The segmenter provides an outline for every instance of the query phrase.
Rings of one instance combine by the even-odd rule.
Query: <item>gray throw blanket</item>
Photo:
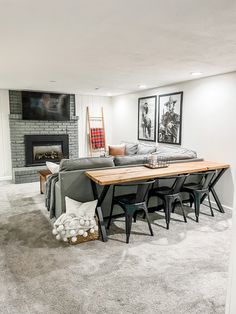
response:
[[[55,216],[55,185],[57,181],[58,183],[58,172],[57,174],[53,174],[47,178],[45,188],[45,205],[48,210],[50,213],[50,218],[54,218]]]

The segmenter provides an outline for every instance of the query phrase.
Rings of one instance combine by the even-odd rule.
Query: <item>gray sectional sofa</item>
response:
[[[171,163],[201,160],[194,151],[184,148],[168,146],[154,146],[142,144],[128,143],[125,156],[117,156],[81,158],[72,160],[66,159],[62,160],[60,164],[60,169],[55,182],[53,189],[50,193],[50,197],[54,199],[51,206],[51,217],[55,216],[56,218],[65,212],[65,195],[73,199],[83,202],[93,200],[93,195],[90,181],[85,174],[86,170],[91,169],[110,168],[114,167],[137,166],[146,162],[148,154],[153,153],[157,154],[157,158],[165,157],[169,159]],[[102,205],[102,208],[104,217],[108,217],[111,202],[112,192],[112,187],[111,187]],[[130,187],[128,191],[128,189],[121,188],[118,193],[131,193]],[[120,208],[115,208],[114,214],[118,214],[122,212]],[[101,187],[98,185],[98,191],[101,191]]]

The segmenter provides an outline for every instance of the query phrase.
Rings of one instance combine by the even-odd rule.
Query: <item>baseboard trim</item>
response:
[[[222,204],[223,209],[226,211],[232,211],[233,209],[232,207]],[[218,206],[217,206],[216,202],[211,200],[211,201],[213,208],[218,210]],[[203,205],[204,203],[204,205],[209,207],[209,204],[207,200],[204,200]]]
[[[3,177],[0,177],[0,181],[5,181],[12,180],[12,176],[7,176]]]

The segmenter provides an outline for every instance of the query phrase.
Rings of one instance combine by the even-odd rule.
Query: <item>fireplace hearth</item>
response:
[[[24,135],[25,147],[25,154],[26,166],[30,166],[45,165],[46,161],[59,162],[63,158],[68,158],[69,154],[68,135],[64,134],[60,135]]]

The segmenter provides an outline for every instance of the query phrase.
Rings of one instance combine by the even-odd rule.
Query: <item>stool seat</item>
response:
[[[203,186],[202,188],[202,185],[194,183],[187,183],[189,184],[185,184],[183,187],[183,191],[189,191],[198,190],[202,190]]]
[[[136,194],[134,193],[130,194],[118,196],[115,196],[114,199],[117,203],[124,204],[124,205],[127,204],[127,205],[130,204],[135,204],[136,200]]]
[[[151,189],[149,195],[152,196],[165,195],[172,194],[172,189],[170,187],[166,186],[162,186],[154,189]]]

